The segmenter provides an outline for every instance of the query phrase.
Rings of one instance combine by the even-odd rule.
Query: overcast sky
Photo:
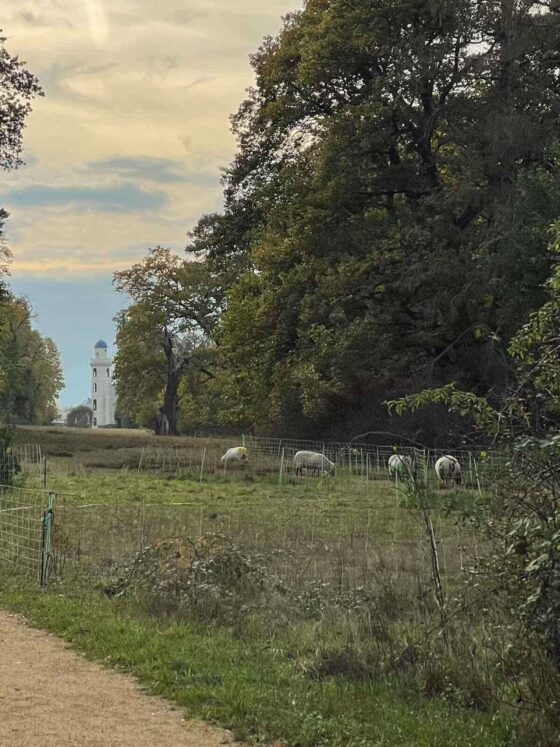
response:
[[[2,18],[7,50],[25,60],[44,86],[46,97],[36,101],[25,134],[25,168],[0,175],[0,205],[9,210],[8,243],[13,253],[12,286],[16,292],[28,295],[38,315],[37,328],[54,339],[61,351],[67,386],[61,397],[62,404],[75,404],[89,395],[89,360],[93,343],[100,337],[114,343],[113,315],[126,301],[111,290],[111,273],[142,257],[147,247],[160,244],[182,251],[187,233],[202,213],[217,210],[221,205],[220,167],[227,165],[235,151],[228,116],[236,110],[253,78],[247,56],[258,47],[264,35],[278,32],[282,15],[300,6],[300,0],[75,0],[4,0]]]

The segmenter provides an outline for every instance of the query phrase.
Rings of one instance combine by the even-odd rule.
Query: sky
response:
[[[14,291],[29,298],[36,313],[35,327],[54,339],[61,353],[66,384],[59,401],[66,406],[82,402],[89,394],[89,362],[95,340],[105,338],[114,353],[114,315],[127,301],[112,289],[112,273],[139,260],[150,246],[164,245],[183,252],[187,233],[202,214],[221,208],[220,169],[229,163],[236,147],[229,129],[229,116],[236,111],[253,79],[248,57],[267,35],[279,31],[282,16],[300,6],[300,0],[29,0],[4,0],[2,25],[8,51],[24,60],[45,89],[45,97],[36,100],[24,134],[24,168],[0,174],[0,205],[10,212],[6,236],[13,255],[11,284]]]

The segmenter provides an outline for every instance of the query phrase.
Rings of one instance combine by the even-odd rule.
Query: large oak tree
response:
[[[560,100],[560,17],[553,2],[521,0],[308,0],[303,10],[288,16],[278,37],[267,39],[252,60],[257,82],[233,119],[239,150],[225,177],[225,208],[222,214],[204,217],[192,235],[192,248],[206,254],[211,267],[231,284],[219,338],[232,380],[249,419],[295,428],[324,426],[371,402],[450,378],[483,392],[504,384],[508,375],[507,340],[543,298],[542,284],[550,272],[547,229],[560,210],[558,151]]]
[[[150,250],[147,257],[126,270],[114,274],[117,289],[128,294],[133,301],[132,305],[118,316],[117,346],[118,350],[115,360],[115,370],[120,410],[137,421],[151,423],[157,434],[176,434],[179,414],[179,386],[189,367],[204,368],[203,350],[211,345],[211,338],[220,312],[221,295],[206,263],[181,259],[163,246]]]

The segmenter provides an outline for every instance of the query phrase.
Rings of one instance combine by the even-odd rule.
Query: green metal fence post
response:
[[[48,578],[50,570],[50,562],[52,558],[52,528],[54,520],[54,505],[56,494],[52,492],[48,493],[47,507],[44,513],[42,523],[41,552],[40,577],[40,582],[41,586],[46,586],[48,582]]]

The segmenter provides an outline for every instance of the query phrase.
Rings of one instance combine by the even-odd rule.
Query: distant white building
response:
[[[111,369],[112,362],[108,355],[108,344],[103,340],[98,340],[94,347],[94,355],[90,362],[91,374],[91,406],[93,411],[92,428],[115,424],[115,415],[116,393],[112,380]]]

